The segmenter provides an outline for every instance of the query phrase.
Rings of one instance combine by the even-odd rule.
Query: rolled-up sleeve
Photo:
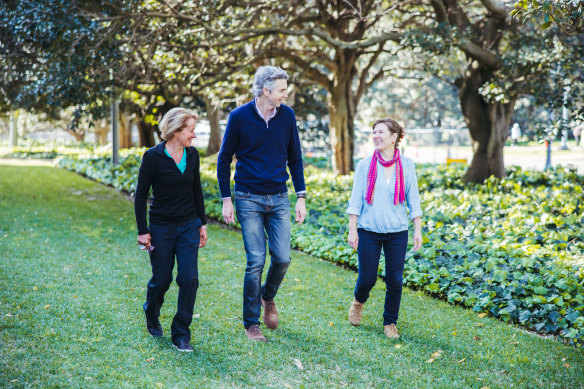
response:
[[[352,215],[360,215],[362,210],[364,199],[364,164],[362,159],[358,164],[353,177],[353,186],[351,195],[347,209],[346,213]]]
[[[417,217],[422,216],[423,212],[421,206],[420,197],[419,193],[416,173],[415,169],[415,165],[413,161],[408,161],[407,177],[406,182],[406,200],[409,211],[409,219],[412,220]]]

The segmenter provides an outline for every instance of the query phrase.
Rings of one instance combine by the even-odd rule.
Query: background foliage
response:
[[[408,252],[404,274],[405,284],[480,313],[484,313],[538,332],[555,334],[570,342],[580,343],[584,337],[584,241],[584,207],[583,196],[584,178],[572,170],[560,168],[544,173],[511,168],[506,179],[490,178],[485,185],[466,186],[462,179],[464,168],[459,165],[423,165],[416,168],[424,213],[424,246],[418,253]],[[328,171],[308,166],[305,173],[310,198],[307,202],[308,214],[305,224],[293,227],[292,245],[319,258],[357,268],[357,254],[346,244],[347,220],[345,212],[352,186],[352,176],[335,176]],[[80,173],[107,185],[132,193],[136,185],[137,175],[143,149],[126,150],[119,167],[112,165],[107,156],[78,157],[67,156],[60,159],[60,166]],[[212,158],[204,158],[200,168],[208,216],[221,221],[221,204],[216,177],[216,165]],[[378,273],[383,277],[384,265],[382,261]]]

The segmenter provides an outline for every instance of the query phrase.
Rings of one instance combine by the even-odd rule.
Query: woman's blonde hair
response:
[[[161,133],[161,138],[164,140],[168,140],[172,138],[176,132],[180,131],[185,127],[188,120],[192,118],[198,121],[198,117],[197,113],[192,110],[185,108],[177,107],[173,108],[165,114],[159,124],[159,128]]]

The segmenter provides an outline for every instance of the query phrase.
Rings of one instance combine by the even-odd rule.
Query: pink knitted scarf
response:
[[[395,163],[396,167],[395,166],[396,180],[395,187],[394,204],[396,205],[405,201],[405,189],[403,171],[403,169],[399,149],[395,149],[393,160],[386,161],[384,160],[378,150],[374,152],[369,169],[367,183],[367,192],[365,198],[368,204],[373,204],[373,198],[377,176],[377,161],[379,161],[383,167],[388,167]]]

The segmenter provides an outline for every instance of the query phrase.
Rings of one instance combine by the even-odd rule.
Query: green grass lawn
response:
[[[209,229],[209,244],[200,253],[200,285],[192,328],[194,354],[179,353],[171,347],[169,329],[176,302],[176,283],[168,292],[161,319],[166,334],[162,340],[147,336],[141,307],[150,270],[147,255],[137,249],[133,205],[124,195],[67,171],[49,167],[0,165],[0,387],[327,387],[332,386],[373,387],[506,388],[510,387],[573,388],[584,387],[584,350],[533,335],[490,318],[480,318],[474,312],[440,302],[415,291],[404,291],[399,327],[403,338],[390,342],[382,333],[383,282],[379,282],[366,306],[362,325],[354,329],[346,319],[356,273],[298,252],[293,253],[292,264],[276,300],[280,313],[280,326],[274,331],[263,328],[269,343],[251,343],[245,337],[241,321],[241,296],[245,257],[240,233],[213,224]]]

